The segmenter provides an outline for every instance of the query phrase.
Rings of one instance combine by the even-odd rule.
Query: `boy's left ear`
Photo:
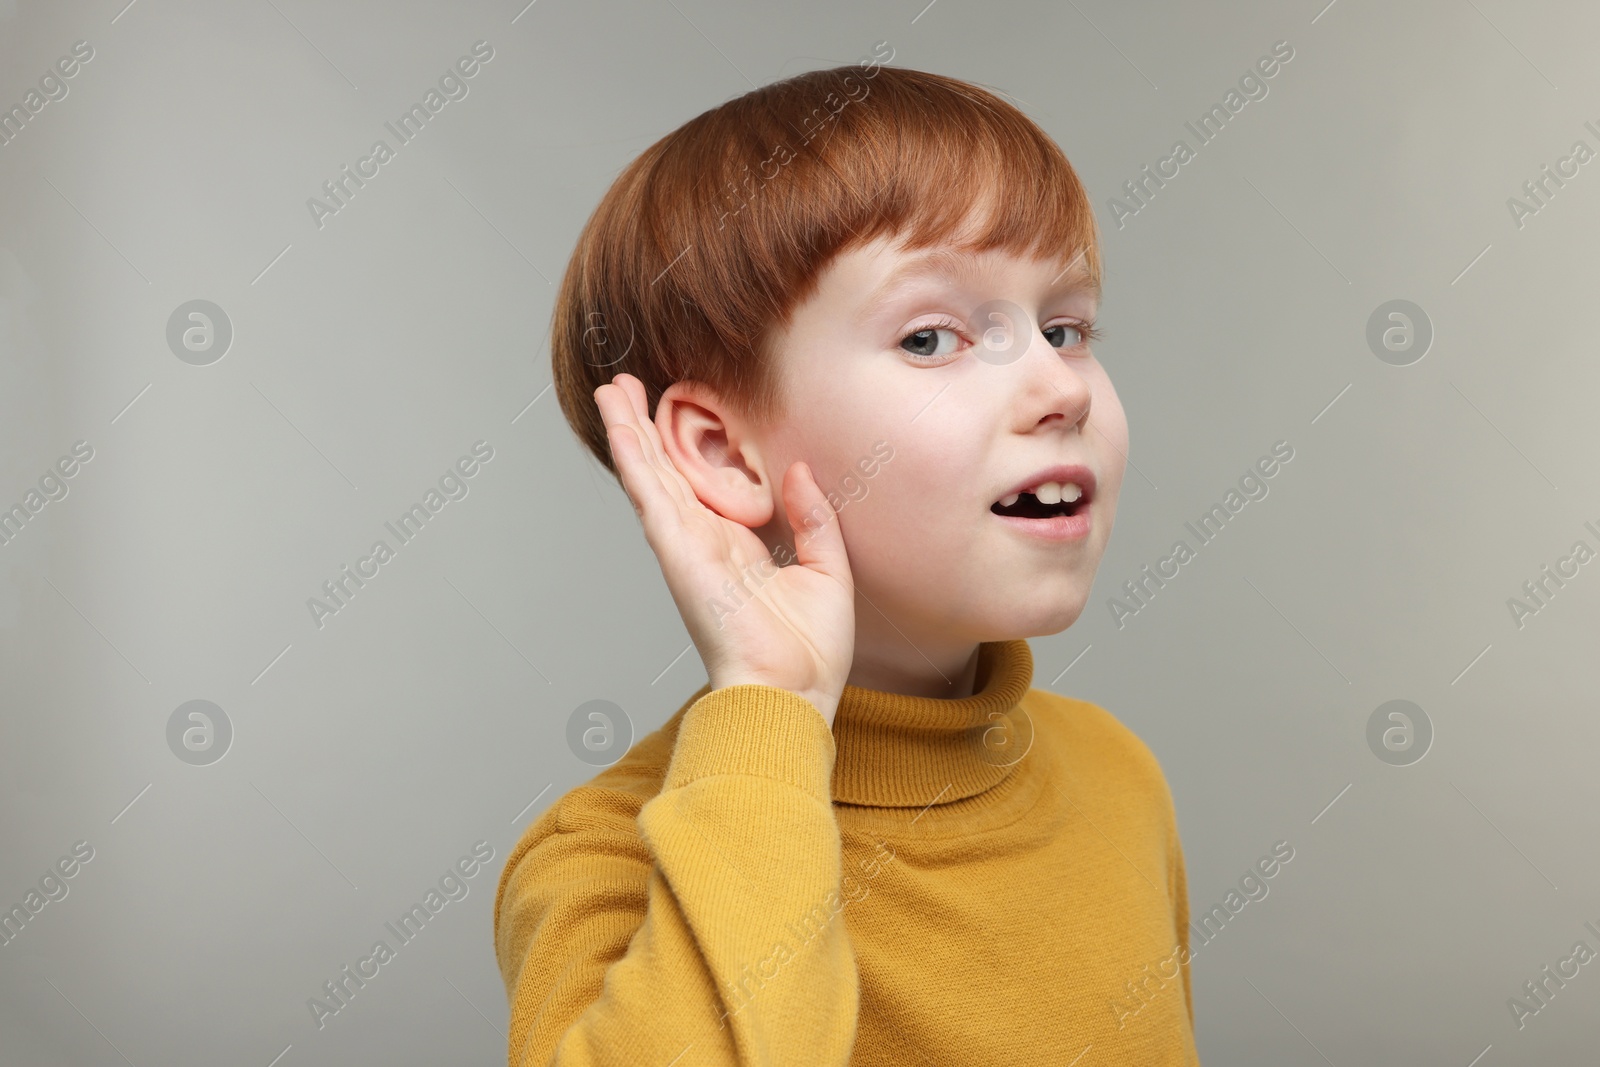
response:
[[[764,459],[740,416],[708,386],[698,382],[682,381],[671,384],[658,399],[654,422],[668,457],[688,482],[700,502],[723,517],[757,530],[772,520],[777,505],[776,494],[781,491],[765,469]]]

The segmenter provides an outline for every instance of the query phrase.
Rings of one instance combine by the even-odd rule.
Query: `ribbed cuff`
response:
[[[831,779],[836,753],[832,730],[812,702],[789,690],[758,684],[739,684],[712,690],[687,709],[680,723],[674,748],[662,789],[673,789],[709,775],[734,774],[759,776],[791,784],[818,799],[831,803]]]

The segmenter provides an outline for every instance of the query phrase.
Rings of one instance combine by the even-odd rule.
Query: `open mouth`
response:
[[[998,515],[1034,519],[1045,519],[1061,516],[1072,516],[1089,502],[1076,485],[1047,483],[1032,490],[1009,495],[991,506],[990,511]]]

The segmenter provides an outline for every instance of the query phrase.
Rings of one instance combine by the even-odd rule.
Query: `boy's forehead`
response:
[[[1090,277],[1084,250],[1070,257],[1026,259],[1001,250],[975,254],[948,245],[908,252],[881,240],[853,252],[849,269],[857,282],[865,282],[869,287],[860,300],[860,312],[863,316],[912,287],[930,279],[941,280],[960,285],[981,281],[999,266],[1021,262],[1041,272],[1049,271],[1047,287],[1053,290],[1082,291],[1099,300],[1100,286]]]

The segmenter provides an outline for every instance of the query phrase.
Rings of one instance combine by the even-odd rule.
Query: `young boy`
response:
[[[618,177],[583,231],[553,312],[553,376],[564,413],[589,450],[622,481],[710,679],[664,725],[536,819],[507,858],[495,904],[496,952],[511,1002],[510,1065],[1131,1065],[1194,1065],[1185,871],[1170,793],[1153,753],[1104,708],[1031,687],[1030,637],[1059,633],[1079,618],[1112,529],[1127,447],[1126,417],[1091,347],[1101,279],[1095,223],[1085,193],[1062,150],[1015,107],[968,82],[872,63],[793,76],[708,110],[650,147]]]

